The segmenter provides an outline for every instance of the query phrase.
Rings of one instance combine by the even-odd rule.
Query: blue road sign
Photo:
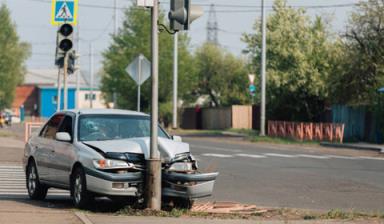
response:
[[[56,25],[64,23],[69,23],[76,24],[77,18],[77,12],[78,0],[53,0],[52,3],[52,19],[51,24]]]

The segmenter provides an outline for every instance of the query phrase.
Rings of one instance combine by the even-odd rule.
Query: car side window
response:
[[[60,114],[58,114],[51,118],[51,120],[49,120],[45,128],[43,129],[42,134],[41,136],[45,138],[54,139],[55,139],[56,133],[60,124],[63,119],[64,115]]]
[[[63,121],[58,130],[58,132],[65,132],[70,134],[71,138],[73,138],[73,120],[71,116],[65,116]]]

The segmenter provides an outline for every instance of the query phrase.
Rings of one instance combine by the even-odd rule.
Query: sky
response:
[[[192,3],[204,5],[204,15],[192,24],[191,29],[188,33],[191,38],[191,51],[206,41],[207,37],[206,29],[209,16],[209,9],[211,4],[216,4],[216,17],[219,28],[218,37],[220,45],[239,56],[246,45],[241,40],[242,33],[248,33],[253,31],[253,25],[256,19],[261,18],[260,10],[261,0],[193,0]],[[11,15],[13,20],[16,25],[21,40],[31,43],[32,47],[32,54],[27,63],[27,68],[54,68],[54,58],[56,34],[57,27],[50,25],[51,15],[51,0],[0,0],[0,3],[5,3],[11,11]],[[113,10],[114,0],[80,0],[79,13],[80,53],[81,57],[80,62],[81,69],[88,71],[90,67],[89,47],[92,42],[95,60],[94,71],[101,69],[102,52],[111,44],[111,35],[114,30]],[[346,7],[313,8],[306,10],[312,18],[317,15],[321,15],[331,19],[331,26],[333,31],[337,33],[345,31],[345,26],[353,7],[350,6]],[[358,0],[288,0],[288,4],[294,6],[329,6],[358,3]],[[123,12],[129,5],[133,4],[134,0],[118,0],[118,25],[120,26],[123,20]],[[169,0],[160,0],[162,9],[169,11]],[[273,0],[265,0],[268,8],[273,4]]]

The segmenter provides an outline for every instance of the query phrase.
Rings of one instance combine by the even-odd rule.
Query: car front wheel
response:
[[[29,197],[34,200],[44,200],[47,194],[48,188],[40,183],[38,174],[36,166],[34,161],[29,162],[27,169],[26,182]]]
[[[84,170],[81,168],[76,168],[76,169],[73,174],[73,177],[71,183],[71,193],[73,202],[76,208],[84,208],[89,205],[90,201],[91,203],[92,198],[91,194],[87,191],[85,175]]]

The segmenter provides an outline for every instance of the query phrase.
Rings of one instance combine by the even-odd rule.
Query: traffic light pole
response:
[[[63,74],[64,88],[63,100],[64,106],[64,110],[67,110],[68,108],[68,83],[67,79],[68,73],[68,53],[65,53],[64,62]]]
[[[57,105],[57,110],[55,111],[59,112],[61,109],[61,79],[60,68],[58,68],[58,74],[57,89],[57,101],[56,99]]]
[[[266,109],[266,17],[265,0],[262,0],[262,23],[261,27],[262,31],[262,45],[261,66],[261,104],[260,129],[260,136],[264,136],[266,135],[265,131]]]
[[[158,60],[158,50],[159,52],[158,43],[158,16],[159,4],[158,0],[154,0],[154,5],[151,9],[152,30],[151,33],[152,63],[152,85],[151,120],[151,127],[150,150],[150,158],[147,162],[147,181],[146,198],[147,208],[154,210],[161,210],[161,165],[160,154],[158,150]]]
[[[178,91],[178,33],[177,31],[174,35],[174,47],[173,64],[174,68],[173,66],[173,112],[172,127],[173,129],[177,129],[178,126],[177,121],[177,117],[178,107],[177,103]]]

